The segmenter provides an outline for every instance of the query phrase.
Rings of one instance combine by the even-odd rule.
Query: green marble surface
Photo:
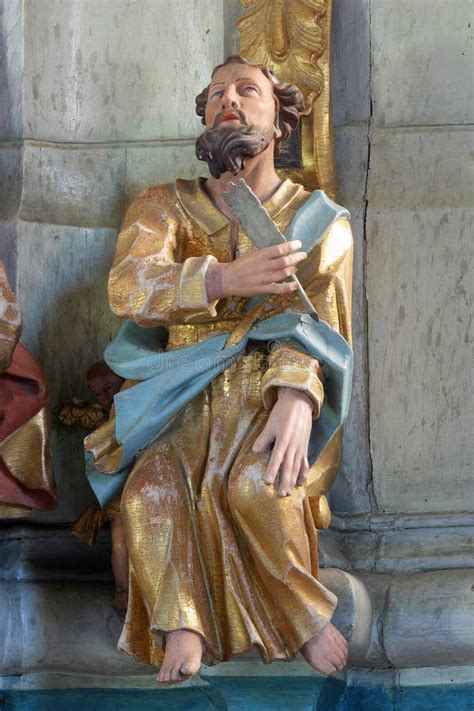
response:
[[[287,679],[264,677],[220,677],[212,679],[212,686],[149,690],[125,689],[84,689],[16,691],[0,692],[0,709],[8,711],[95,711],[323,711],[444,711],[449,708],[458,711],[474,711],[474,687],[470,685],[445,685],[410,687],[358,686],[346,686],[344,682],[333,679],[298,677]]]

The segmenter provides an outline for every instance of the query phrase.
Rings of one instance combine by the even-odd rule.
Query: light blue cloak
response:
[[[123,453],[120,467],[115,474],[103,474],[96,469],[92,454],[86,451],[86,473],[99,503],[103,506],[121,492],[137,454],[158,438],[175,415],[240,356],[249,340],[290,342],[318,360],[323,366],[325,395],[319,418],[313,423],[308,454],[309,464],[313,464],[346,419],[350,402],[352,375],[352,350],[343,337],[327,324],[308,315],[287,311],[256,323],[237,345],[227,346],[228,333],[218,334],[188,347],[169,351],[157,351],[157,344],[163,336],[163,328],[144,328],[130,321],[124,323],[115,339],[107,347],[104,357],[111,369],[123,378],[142,381],[115,396],[116,440],[122,447]],[[341,217],[349,217],[349,212],[332,201],[321,191],[315,191],[297,212],[286,231],[286,239],[301,239],[303,251],[309,252],[317,245],[333,222]],[[247,299],[246,309],[252,308],[261,297]]]

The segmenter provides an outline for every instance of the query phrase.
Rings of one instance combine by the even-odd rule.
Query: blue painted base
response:
[[[281,678],[269,677],[213,677],[211,687],[194,687],[179,689],[138,690],[126,689],[79,689],[57,690],[0,691],[0,711],[221,711],[443,711],[450,709],[457,711],[474,711],[474,687],[465,685],[394,688],[379,686],[362,687],[347,686],[341,681],[329,679],[312,679],[308,677]]]
[[[175,711],[214,711],[218,708],[200,688],[185,688],[187,689],[152,690],[108,689],[80,689],[16,691],[0,692],[0,711],[6,711],[163,711],[171,709]]]

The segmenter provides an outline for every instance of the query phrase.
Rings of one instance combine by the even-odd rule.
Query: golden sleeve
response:
[[[164,187],[148,189],[134,201],[127,212],[122,228],[118,236],[115,255],[109,277],[109,301],[112,311],[120,317],[133,320],[144,327],[213,319],[216,315],[216,301],[208,302],[205,281],[206,272],[210,264],[217,261],[213,255],[190,257],[181,262],[179,256],[189,228],[184,219],[169,188]]]
[[[318,246],[311,252],[298,270],[298,276],[310,299],[316,308],[320,317],[341,334],[351,344],[352,273],[353,257],[353,241],[351,227],[347,219],[341,218],[332,225]],[[304,392],[313,402],[313,418],[318,417],[324,399],[323,373],[318,361],[289,344],[285,343],[269,354],[268,367],[261,382],[263,403],[269,410],[277,399],[279,387],[290,387]],[[286,310],[302,311],[302,307],[298,297],[292,296],[291,300],[284,304]]]
[[[14,350],[20,337],[21,327],[21,317],[18,303],[14,294],[10,288],[5,270],[3,265],[0,261],[0,373],[4,372],[10,365]]]

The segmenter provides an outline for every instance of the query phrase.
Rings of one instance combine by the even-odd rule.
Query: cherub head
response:
[[[114,373],[104,361],[99,361],[92,364],[88,370],[86,376],[87,385],[104,411],[108,414],[113,404],[114,396],[120,389],[124,381],[121,377]]]
[[[301,113],[304,109],[303,93],[294,85],[280,82],[265,65],[252,63],[238,55],[232,55],[213,70],[210,84],[196,98],[196,111],[206,128],[195,144],[198,159],[207,161],[211,175],[216,178],[228,171],[235,174],[244,167],[246,159],[268,150],[278,155],[280,143],[288,138],[298,124]]]

